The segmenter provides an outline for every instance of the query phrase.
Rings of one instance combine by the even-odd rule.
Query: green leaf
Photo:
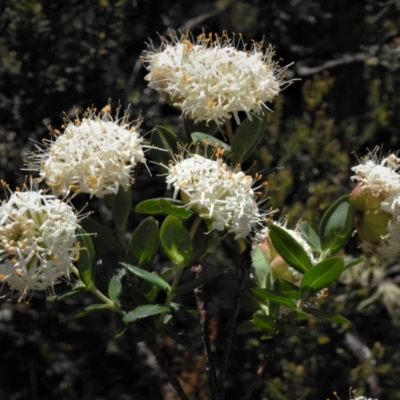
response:
[[[192,211],[185,209],[183,205],[175,204],[179,202],[161,198],[156,199],[152,199],[146,200],[137,205],[135,209],[136,212],[141,213],[155,215],[172,215],[176,217],[181,220],[184,220],[192,215]]]
[[[146,268],[150,266],[153,261],[155,256],[157,253],[160,241],[159,235],[158,222],[152,217],[148,217],[138,226],[131,236],[128,247],[126,258],[127,263],[139,266],[141,268]]]
[[[228,157],[231,152],[231,146],[228,144],[219,140],[212,136],[204,133],[199,132],[195,132],[191,134],[191,135],[193,142],[199,142],[205,146],[209,145],[216,149],[221,149],[221,148],[225,150],[224,155],[226,157]]]
[[[251,267],[251,271],[255,285],[261,288],[272,288],[273,276],[272,271],[269,260],[265,254],[262,250],[260,246],[256,246],[253,250],[251,254],[252,263]]]
[[[344,267],[344,263],[342,257],[333,257],[322,261],[315,265],[306,272],[303,277],[300,284],[300,289],[302,294],[305,293],[309,294],[314,293],[326,287],[336,280],[340,275],[343,271]]]
[[[214,271],[205,275],[202,275],[198,278],[185,283],[177,287],[174,292],[176,294],[180,294],[188,292],[204,284],[215,277],[222,274],[226,272],[225,270],[221,270],[217,271]]]
[[[128,324],[133,322],[139,319],[145,318],[151,316],[160,314],[165,312],[169,312],[169,308],[167,307],[154,304],[146,304],[148,305],[143,305],[139,306],[125,315],[122,319],[123,323]]]
[[[58,296],[55,295],[49,296],[46,298],[48,302],[58,302],[70,297],[86,292],[87,290],[86,286],[84,285],[82,281],[78,280],[77,280],[74,285],[72,289],[70,291]]]
[[[300,300],[300,292],[299,288],[295,285],[285,280],[281,279],[277,279],[274,283],[274,291],[275,291],[283,295],[287,296],[296,300]]]
[[[192,249],[193,249],[191,258],[187,262],[188,265],[192,264],[198,261],[203,256],[206,251],[208,247],[209,241],[209,236],[208,234],[209,230],[205,221],[202,218],[200,222],[197,226],[197,228],[192,237]],[[192,214],[191,216],[183,221],[183,225],[184,225],[188,232],[190,232],[193,225],[199,217],[197,214]]]
[[[198,129],[198,132],[202,132],[209,135],[213,135],[217,134],[220,130],[220,128],[218,124],[214,121],[200,121],[196,123],[196,129]]]
[[[363,260],[362,258],[356,258],[358,259],[353,259],[345,261],[344,266],[344,270],[348,269],[364,261]]]
[[[131,265],[126,263],[120,263],[127,269],[131,272],[150,283],[154,285],[167,292],[171,291],[171,286],[164,280],[159,276],[137,267]]]
[[[188,232],[179,219],[173,216],[168,216],[164,221],[161,227],[160,234],[162,247],[166,255],[171,261],[179,266],[183,266],[192,258],[192,242]]]
[[[318,235],[315,231],[307,222],[308,221],[302,221],[300,224],[300,229],[303,237],[311,247],[313,249],[320,252],[321,250],[321,243],[320,239]]]
[[[284,260],[292,267],[302,274],[306,272],[312,265],[310,260],[306,252],[300,244],[286,231],[282,228],[276,225],[270,224],[269,227],[269,235],[272,243],[275,249]]]
[[[333,254],[345,246],[354,229],[355,213],[354,199],[351,195],[346,195],[336,201],[327,211],[322,218],[320,225],[320,229],[321,247],[324,252],[329,250],[329,254]]]
[[[295,302],[290,298],[289,297],[271,290],[267,289],[257,288],[253,288],[253,292],[264,299],[283,305],[293,310],[297,309]]]
[[[163,166],[159,164],[164,164],[162,165],[168,166],[173,154],[178,154],[179,150],[179,146],[184,148],[184,143],[179,139],[177,135],[168,129],[164,127],[160,126],[155,126],[151,136],[150,143],[155,148],[151,148],[150,153],[151,159],[158,164],[155,165],[157,169],[160,173],[164,173],[168,172],[168,168]]]
[[[127,222],[130,212],[132,205],[132,195],[130,187],[126,192],[121,186],[116,195],[106,195],[109,199],[109,203],[111,204],[111,209],[115,226],[118,232],[124,232],[126,227]]]
[[[269,316],[261,314],[253,314],[253,318],[252,321],[256,327],[260,328],[264,330],[272,330],[276,328],[276,324],[274,320],[274,319]]]
[[[123,290],[122,280],[126,274],[126,270],[124,269],[114,269],[113,271],[113,275],[110,280],[109,284],[108,289],[109,298],[114,301],[118,299],[121,294]]]
[[[81,225],[85,230],[86,232],[96,234],[92,236],[93,242],[97,248],[100,248],[111,252],[115,252],[119,254],[125,254],[125,249],[123,245],[119,241],[115,234],[109,229],[103,226],[96,221],[90,218],[86,218],[82,220]]]
[[[239,163],[243,163],[251,154],[257,146],[261,138],[265,134],[265,130],[267,118],[267,114],[264,110],[264,115],[253,115],[251,120],[247,117],[240,125],[235,133],[231,144],[232,148],[233,159],[232,160],[233,164]]]
[[[77,263],[77,267],[79,271],[80,279],[88,289],[95,288],[94,280],[94,276],[95,254],[93,244],[91,238],[83,229],[79,229],[79,241],[81,244],[81,249],[79,254],[79,258]]]
[[[61,319],[60,322],[63,323],[78,319],[93,313],[110,309],[110,305],[108,304],[93,304],[78,310],[66,317]]]
[[[153,304],[156,300],[160,290],[160,288],[145,280],[143,280],[141,284],[139,289],[139,293],[144,295],[148,300],[146,303],[150,303],[149,302]],[[157,272],[153,272],[151,273],[157,276]]]
[[[309,307],[301,309],[303,312],[318,318],[332,322],[343,324],[350,324],[350,321],[346,319],[346,318],[340,315],[333,313],[329,311],[318,309]]]

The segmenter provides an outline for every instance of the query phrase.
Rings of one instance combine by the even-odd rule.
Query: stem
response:
[[[276,349],[278,345],[281,341],[281,337],[275,337],[274,339],[268,342],[271,349],[268,353],[264,352],[262,360],[257,369],[255,376],[248,386],[244,395],[240,400],[250,400],[254,390],[259,383],[261,379],[265,372],[266,368],[273,358],[275,354]]]
[[[192,239],[193,239],[198,227],[200,224],[202,220],[202,218],[197,214],[196,213],[196,217],[190,230],[189,234],[191,238]]]
[[[250,257],[251,245],[247,242],[247,247],[242,256],[242,262],[240,267],[241,273],[236,291],[234,297],[234,303],[233,307],[231,320],[229,321],[227,334],[225,338],[225,346],[221,362],[221,366],[218,378],[218,389],[222,400],[224,398],[224,394],[223,385],[228,367],[228,363],[230,355],[232,345],[233,337],[235,333],[237,324],[237,318],[239,310],[241,299],[244,291],[244,287],[247,275],[250,268],[250,262],[249,264]]]
[[[102,301],[103,303],[111,305],[110,306],[110,310],[114,311],[122,315],[126,315],[126,312],[122,309],[113,301],[107,297],[101,292],[93,285],[89,287],[86,287],[88,291],[89,291]],[[79,270],[74,265],[72,268],[72,272],[76,275],[79,280],[80,278]]]
[[[172,370],[164,353],[158,346],[154,339],[147,342],[147,343],[153,352],[156,357],[156,359],[171,383],[181,400],[189,400],[180,383],[180,382]]]
[[[200,322],[204,352],[206,359],[206,369],[208,392],[212,400],[218,400],[219,398],[218,394],[216,370],[212,353],[210,340],[209,333],[209,319],[206,313],[205,306],[204,296],[203,285],[202,285],[194,289],[194,295],[196,300],[197,308],[199,312],[200,318]],[[202,275],[203,271],[202,265],[199,261],[198,263],[192,266],[191,270],[195,275],[195,279],[197,279]]]
[[[229,144],[231,145],[232,144],[233,136],[233,131],[231,121],[230,119],[225,119],[226,134],[227,134]]]

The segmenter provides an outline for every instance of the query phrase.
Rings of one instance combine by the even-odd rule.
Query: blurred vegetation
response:
[[[164,34],[170,29],[192,29],[195,35],[203,30],[219,32],[223,29],[242,33],[246,41],[263,39],[273,44],[283,65],[294,62],[286,76],[294,82],[271,106],[267,134],[260,145],[256,167],[246,166],[250,170],[266,170],[280,166],[286,167],[268,176],[270,201],[267,206],[277,207],[288,216],[290,228],[302,217],[316,226],[322,214],[333,200],[351,191],[350,168],[358,162],[352,152],[360,156],[380,144],[384,153],[400,149],[400,73],[400,2],[396,0],[325,1],[311,0],[212,0],[203,2],[130,0],[71,0],[65,3],[46,0],[3,0],[0,4],[0,175],[13,187],[23,182],[25,173],[21,168],[26,151],[48,135],[46,125],[61,126],[63,110],[71,116],[91,105],[101,108],[111,98],[113,105],[130,103],[133,119],[141,112],[144,119],[143,132],[149,132],[155,123],[166,125],[181,133],[183,129],[179,113],[168,108],[156,93],[147,88],[143,78],[146,72],[138,60],[149,38],[157,42],[157,33]],[[132,345],[128,334],[119,339],[113,339],[120,328],[111,316],[95,317],[60,325],[56,315],[66,315],[77,306],[92,301],[89,297],[72,299],[61,304],[46,304],[43,294],[35,294],[29,305],[2,303],[0,311],[0,337],[2,348],[0,371],[0,398],[13,400],[126,399],[174,399],[173,394],[145,347]],[[276,356],[253,399],[275,400],[332,398],[334,389],[346,400],[350,386],[380,399],[400,399],[400,369],[399,324],[382,301],[376,301],[359,310],[359,304],[374,293],[376,286],[347,282],[335,288],[327,302],[353,322],[351,327],[341,327],[319,322],[310,323],[295,336],[290,336],[277,346]],[[238,399],[246,384],[252,379],[259,361],[257,356],[268,343],[261,343],[256,336],[243,335],[235,340],[233,361],[229,373],[227,399]],[[207,399],[200,343],[195,342],[194,350],[185,350],[166,340],[168,353],[193,399]],[[224,281],[206,285],[209,306],[213,314],[212,333],[217,355],[224,340],[224,324],[230,311],[231,299],[224,295]],[[154,187],[147,185],[147,170],[137,172],[136,201],[164,191],[162,180],[154,177]],[[224,263],[234,264],[232,243],[216,254],[211,248],[206,267]],[[181,326],[194,340],[198,328],[197,321],[182,317]],[[379,279],[399,283],[399,271],[392,265]],[[358,254],[356,240],[348,245],[349,254]],[[363,358],[354,348],[355,340],[368,356]],[[195,304],[189,293],[183,300]]]

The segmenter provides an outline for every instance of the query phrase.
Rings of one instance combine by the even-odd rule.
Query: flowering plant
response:
[[[390,189],[367,189],[377,166],[367,161],[364,168],[355,169],[363,199],[359,200],[355,193],[338,199],[324,214],[316,231],[304,220],[293,230],[274,220],[277,211],[266,208],[264,177],[258,173],[252,175],[242,170],[242,165],[252,155],[265,131],[269,103],[291,82],[284,79],[286,67],[280,68],[270,47],[264,50],[263,43],[256,43],[247,51],[241,38],[237,44],[224,33],[222,37],[202,34],[195,41],[190,34],[172,34],[170,42],[163,38],[160,50],[151,45],[143,60],[149,72],[146,79],[171,105],[180,109],[183,119],[210,123],[208,132],[191,132],[186,123],[186,142],[167,127],[155,126],[148,143],[139,134],[140,119],[131,125],[126,112],[122,118],[112,117],[110,105],[101,110],[89,109],[81,119],[66,120],[63,131],[52,130],[53,138],[31,155],[31,168],[39,173],[38,182],[45,182],[52,194],[39,190],[13,193],[0,207],[2,244],[0,256],[0,280],[18,293],[17,298],[27,300],[32,290],[48,291],[53,302],[85,292],[93,293],[99,301],[76,311],[64,320],[76,319],[101,310],[118,313],[122,326],[119,336],[130,330],[134,342],[147,342],[181,399],[189,399],[159,345],[159,338],[170,337],[182,346],[190,347],[190,340],[176,324],[178,313],[194,313],[199,316],[206,365],[205,369],[209,398],[220,400],[225,397],[224,386],[235,333],[254,333],[271,342],[271,353],[265,353],[252,383],[242,392],[242,399],[250,399],[270,359],[275,344],[300,327],[306,319],[315,318],[338,324],[349,324],[346,318],[321,306],[328,294],[328,286],[337,281],[342,272],[359,263],[360,259],[345,260],[340,254],[352,234],[357,210],[365,211],[371,204],[381,208],[384,221],[375,232],[384,243],[394,238],[397,219],[397,191]],[[208,309],[205,305],[203,287],[210,280],[224,275],[232,288],[233,305],[222,358],[218,365],[210,342]],[[133,171],[137,164],[146,162],[145,149],[154,166],[165,179],[167,197],[145,199],[133,208],[130,186],[134,184]],[[225,266],[210,271],[202,261],[214,231],[225,232],[225,237],[232,234],[241,260],[233,274],[228,274]],[[83,193],[105,200],[113,219],[114,229],[110,230],[86,214],[81,222],[67,201]],[[106,252],[118,262],[105,286],[96,280],[96,269],[101,261],[96,254]],[[388,157],[381,168],[388,168],[397,189],[397,158]],[[54,284],[71,277],[71,290],[58,296],[53,293]],[[129,233],[128,220],[132,212],[148,215],[133,231]],[[194,310],[181,301],[181,294],[193,292],[198,308]],[[169,268],[160,268],[160,253],[169,259]],[[190,267],[195,277],[183,282],[183,273]],[[366,199],[370,194],[380,199],[371,203]],[[246,318],[239,317],[239,309],[247,310]]]

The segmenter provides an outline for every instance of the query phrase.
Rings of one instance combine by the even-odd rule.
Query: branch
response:
[[[264,352],[262,360],[256,372],[255,376],[247,388],[247,389],[241,400],[250,400],[253,392],[259,383],[265,372],[266,368],[273,358],[275,354],[276,349],[282,338],[276,337],[278,338],[273,339],[268,342],[271,349],[269,353]]]
[[[242,256],[242,261],[240,269],[241,274],[239,279],[238,286],[235,292],[234,299],[234,303],[232,313],[232,317],[228,325],[228,331],[226,336],[225,341],[226,342],[221,362],[221,366],[218,378],[218,389],[222,400],[224,398],[224,394],[223,385],[227,371],[229,358],[231,350],[233,337],[235,333],[237,324],[237,318],[239,310],[240,304],[244,289],[246,278],[250,268],[250,256],[251,246],[248,242],[247,247]]]
[[[209,333],[209,319],[206,313],[205,307],[203,285],[202,285],[194,289],[194,295],[196,300],[197,308],[200,314],[200,323],[202,335],[202,338],[206,360],[206,370],[208,390],[210,396],[212,400],[218,400],[217,380],[216,371],[211,348]],[[199,261],[198,263],[192,266],[191,270],[195,275],[195,279],[197,279],[202,275],[203,271],[202,265]]]
[[[164,353],[158,346],[155,340],[150,340],[146,342],[152,350],[157,360],[164,372],[167,376],[172,386],[173,386],[181,400],[189,400],[176,376],[172,370]]]
[[[370,55],[367,53],[359,53],[355,54],[346,54],[337,59],[327,61],[320,65],[315,67],[310,67],[303,65],[300,63],[296,64],[295,68],[298,76],[307,76],[316,74],[324,71],[330,69],[340,66],[350,64],[357,62],[364,62]]]

